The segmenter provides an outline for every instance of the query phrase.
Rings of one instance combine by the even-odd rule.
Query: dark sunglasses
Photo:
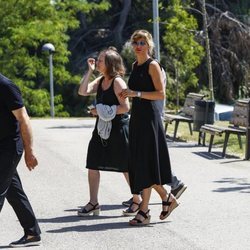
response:
[[[131,43],[133,44],[131,45],[136,46],[145,46],[147,43],[145,41],[141,41],[137,42],[135,41]]]

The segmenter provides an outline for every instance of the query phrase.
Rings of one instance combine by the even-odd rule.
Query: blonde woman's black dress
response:
[[[171,183],[171,168],[168,149],[164,130],[161,117],[161,110],[159,110],[159,102],[136,97],[133,98],[129,128],[129,150],[130,154],[129,161],[129,175],[131,188],[131,192],[135,194],[139,193],[142,189],[147,188],[155,184],[160,185]],[[128,85],[131,90],[147,92],[154,91],[155,89],[150,75],[149,74],[149,65],[152,60],[151,58],[141,65],[135,63],[128,82]]]
[[[103,140],[98,134],[97,128],[98,118],[97,116],[95,127],[88,147],[87,160],[86,168],[90,169],[108,171],[124,172],[128,172],[128,156],[129,152],[128,143],[128,135],[129,117],[127,113],[126,114],[116,115],[112,122],[112,129],[109,137],[107,140]],[[114,79],[111,85],[107,90],[102,90],[102,84],[103,78],[102,78],[98,87],[96,98],[96,103],[99,104],[100,103],[111,106],[114,105],[119,105],[119,102],[114,92]]]

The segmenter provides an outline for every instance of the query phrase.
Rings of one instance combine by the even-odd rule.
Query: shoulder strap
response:
[[[136,65],[137,67],[138,62],[136,61],[132,63],[132,71]]]
[[[120,77],[121,79],[121,76],[120,75],[116,75],[113,79],[112,83],[111,84],[112,87],[114,87],[114,82],[116,78]]]
[[[156,59],[152,59],[152,61],[156,61],[159,65],[161,69],[165,71],[164,68],[160,62]]]
[[[97,91],[100,90],[102,82],[104,78],[104,76],[102,76],[99,81],[98,88],[97,86]]]
[[[147,63],[148,66],[153,60],[154,62],[154,59],[150,58],[149,58],[146,63]]]

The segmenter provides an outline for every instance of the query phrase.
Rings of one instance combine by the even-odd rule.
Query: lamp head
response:
[[[47,52],[51,53],[55,52],[55,48],[53,44],[49,43],[47,43],[42,46],[42,51],[49,51]]]

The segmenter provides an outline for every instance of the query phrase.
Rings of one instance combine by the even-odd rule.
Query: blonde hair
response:
[[[136,30],[132,35],[130,39],[131,45],[134,41],[135,42],[140,39],[144,39],[148,45],[149,47],[149,55],[152,56],[153,56],[154,50],[154,44],[153,39],[151,34],[146,30],[140,29],[142,30]]]

